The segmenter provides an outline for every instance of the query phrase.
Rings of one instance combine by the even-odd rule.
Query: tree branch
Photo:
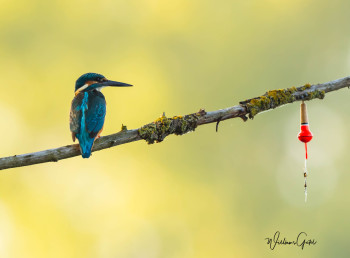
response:
[[[128,130],[124,126],[120,132],[110,135],[102,137],[96,140],[92,152],[97,151],[120,145],[144,139],[149,143],[160,142],[167,136],[171,134],[181,135],[194,130],[198,126],[210,123],[218,123],[224,120],[239,117],[246,121],[247,119],[246,115],[252,118],[260,112],[276,108],[276,107],[297,101],[306,100],[311,100],[316,98],[323,99],[326,93],[350,86],[350,76],[344,78],[332,81],[326,83],[313,85],[307,84],[298,88],[294,87],[285,89],[268,91],[263,95],[255,98],[240,102],[240,104],[232,107],[209,112],[202,111],[184,116],[176,116],[172,118],[168,118],[164,115],[155,121],[138,129]],[[74,144],[61,147],[32,153],[0,158],[0,170],[49,162],[54,162],[80,155],[79,144]]]

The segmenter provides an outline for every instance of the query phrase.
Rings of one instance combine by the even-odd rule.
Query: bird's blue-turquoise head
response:
[[[90,90],[99,89],[110,86],[119,87],[127,87],[132,86],[132,85],[120,82],[108,80],[103,75],[95,73],[86,73],[79,77],[76,82],[75,87],[75,93],[76,95],[81,92],[85,92]]]

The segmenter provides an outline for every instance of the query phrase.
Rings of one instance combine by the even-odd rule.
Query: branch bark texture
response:
[[[268,91],[264,95],[243,101],[238,105],[214,111],[208,112],[201,110],[199,112],[183,116],[177,116],[169,118],[164,115],[153,122],[136,129],[128,130],[124,127],[117,133],[102,137],[96,140],[92,152],[97,151],[120,145],[144,139],[149,143],[160,142],[167,136],[171,134],[181,135],[194,130],[198,126],[210,123],[218,123],[224,120],[239,117],[246,121],[247,117],[252,118],[260,112],[272,109],[286,104],[304,100],[311,100],[316,98],[323,99],[326,93],[350,86],[350,76],[325,83],[312,85],[308,84],[300,87],[295,87],[284,89]],[[78,143],[57,148],[31,153],[0,158],[0,170],[49,162],[53,162],[81,155]]]

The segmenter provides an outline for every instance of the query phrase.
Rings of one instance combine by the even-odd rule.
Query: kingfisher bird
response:
[[[86,73],[78,78],[75,85],[75,96],[72,101],[70,113],[70,130],[72,134],[73,143],[77,137],[79,142],[81,153],[83,158],[90,158],[91,152],[95,139],[99,138],[103,128],[106,112],[106,103],[104,95],[100,91],[102,88],[110,86],[115,87],[128,87],[133,85],[120,82],[108,80],[103,75],[95,73]]]

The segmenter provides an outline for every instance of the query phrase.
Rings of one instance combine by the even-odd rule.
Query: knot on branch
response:
[[[159,118],[155,121],[140,128],[138,131],[140,137],[148,142],[148,144],[152,144],[155,142],[159,142],[163,141],[165,137],[171,134],[182,135],[190,131],[194,131],[197,126],[197,121],[200,115],[199,113],[194,113],[196,114],[192,114],[184,116],[176,116],[169,118],[164,115]]]
[[[291,103],[297,100],[311,100],[316,98],[323,99],[325,95],[325,91],[321,91],[316,89],[312,89],[310,84],[305,84],[304,86],[296,88],[297,87],[285,88],[287,89],[272,90],[267,92],[263,95],[258,97],[240,102],[241,105],[246,108],[246,109],[249,114],[249,118],[253,119],[255,115],[263,111],[276,108],[277,107],[289,103]]]

